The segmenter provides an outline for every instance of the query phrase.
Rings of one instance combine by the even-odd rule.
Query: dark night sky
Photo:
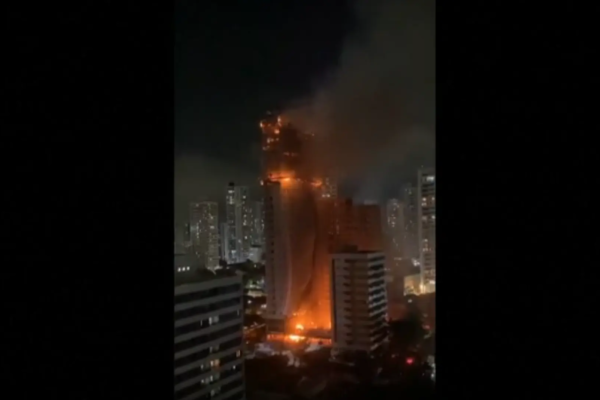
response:
[[[427,131],[434,132],[434,85],[433,0],[310,1],[306,0],[270,1],[202,1],[180,0],[175,3],[175,207],[176,221],[184,219],[187,202],[203,197],[219,199],[228,180],[252,185],[258,180],[259,132],[257,123],[267,110],[279,107],[293,110],[301,125],[321,124],[344,133],[348,148],[340,163],[350,159],[360,174],[352,171],[352,181],[370,196],[379,196],[383,187],[390,186],[388,176],[402,178],[396,171],[411,169],[396,162],[381,162],[382,155],[355,163],[357,156],[352,149],[368,149],[369,153],[379,154],[383,145],[387,150],[386,160],[405,156],[393,150],[395,145],[408,149],[403,134],[414,128],[409,124],[425,125]],[[411,96],[428,112],[412,113],[408,123],[396,124],[401,108],[409,111],[405,104]],[[433,157],[432,136],[425,137],[427,151],[417,149],[431,165]],[[322,115],[315,115],[316,108],[330,110],[324,124]],[[356,112],[366,104],[372,104],[370,111]],[[410,35],[415,29],[427,32]]]

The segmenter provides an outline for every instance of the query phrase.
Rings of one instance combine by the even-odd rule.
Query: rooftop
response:
[[[239,275],[232,271],[222,270],[214,271],[214,272],[205,268],[197,267],[189,271],[183,272],[175,272],[174,284],[177,286],[188,284],[198,283],[210,281],[235,277],[238,277]]]

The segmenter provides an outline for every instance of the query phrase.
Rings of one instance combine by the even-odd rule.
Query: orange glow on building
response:
[[[267,309],[264,315],[271,335],[277,332],[288,335],[288,341],[303,337],[314,330],[331,330],[330,272],[331,260],[330,253],[352,244],[362,250],[382,250],[378,243],[381,238],[378,206],[354,205],[350,202],[337,200],[332,195],[324,196],[324,182],[331,183],[324,171],[318,171],[311,163],[315,142],[311,136],[297,130],[282,117],[270,114],[260,123],[263,145],[261,182],[265,198],[266,272],[267,288],[273,288],[271,292],[267,289]]]
[[[291,334],[286,334],[270,333],[266,336],[268,341],[279,342],[295,345],[302,343],[307,345],[312,343],[321,345],[330,346],[332,343],[331,339],[327,338],[322,338]]]

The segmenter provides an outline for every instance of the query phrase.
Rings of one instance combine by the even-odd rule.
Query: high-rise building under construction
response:
[[[331,253],[338,251],[345,246],[352,245],[362,250],[382,250],[381,228],[378,205],[354,205],[350,200],[339,200],[334,180],[315,167],[314,152],[315,141],[312,135],[298,130],[280,116],[269,115],[259,123],[262,131],[262,179],[264,203],[264,224],[267,309],[264,315],[270,332],[291,333],[297,334],[301,331],[322,331],[331,329],[330,276]]]
[[[309,160],[311,136],[296,129],[290,124],[282,120],[281,116],[269,115],[259,123],[262,130],[262,181],[264,194],[266,283],[267,287],[267,308],[265,316],[269,330],[277,332],[290,332],[296,325],[308,328],[329,328],[330,323],[327,290],[318,290],[327,285],[327,260],[323,258],[326,254],[326,238],[320,238],[319,213],[318,204],[321,182],[316,171],[312,169]]]

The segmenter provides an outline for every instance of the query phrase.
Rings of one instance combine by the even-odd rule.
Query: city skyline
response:
[[[279,368],[265,367],[266,377],[249,377],[245,398],[260,398],[262,391],[291,394],[323,389],[324,382],[306,382],[310,369],[308,352],[320,350],[320,368],[333,374],[335,361],[357,365],[353,373],[361,381],[374,383],[390,373],[396,385],[402,380],[405,358],[409,366],[420,356],[416,372],[431,384],[429,352],[415,350],[435,329],[435,184],[435,91],[434,0],[350,0],[341,4],[321,4],[318,11],[301,3],[291,6],[241,6],[227,22],[239,26],[229,30],[211,20],[199,25],[200,15],[222,12],[215,4],[203,9],[185,1],[177,5],[181,20],[176,33],[175,70],[175,238],[186,238],[188,224],[192,244],[175,248],[193,250],[201,274],[229,274],[242,280],[243,287],[235,292],[236,304],[243,304],[243,352],[247,371],[253,371],[252,360],[287,353],[289,367],[303,370],[287,388],[273,389]],[[176,392],[181,399],[223,397],[219,390],[223,377],[217,368],[214,372],[176,371]],[[206,307],[208,326],[197,326],[197,335],[207,328],[206,339],[181,338],[182,343],[209,347],[211,323],[223,323],[218,306],[221,293],[210,290],[196,298],[205,303],[214,294],[215,305]],[[399,324],[409,324],[415,331],[413,346],[394,335]],[[214,44],[201,59],[194,56],[194,47],[208,38]],[[180,334],[197,325],[182,320]],[[185,267],[175,273],[182,276],[191,272]]]
[[[249,186],[258,184],[259,174],[260,135],[256,132],[256,123],[268,110],[279,109],[289,114],[302,129],[326,131],[334,143],[341,142],[344,146],[326,146],[337,165],[344,168],[340,189],[348,196],[363,200],[384,198],[395,194],[397,183],[411,178],[420,166],[434,166],[435,98],[433,1],[350,1],[344,6],[325,3],[316,14],[311,7],[299,4],[289,9],[281,5],[263,8],[259,5],[244,6],[230,17],[241,29],[233,31],[201,17],[199,6],[189,2],[177,2],[176,14],[181,20],[176,24],[175,69],[175,221],[181,223],[185,221],[187,204],[204,196],[217,200],[223,184],[230,181]],[[208,53],[198,54],[197,46],[216,37],[223,44],[219,47],[208,46]],[[280,33],[273,35],[261,23],[262,19]],[[222,51],[222,48],[248,49],[239,53]],[[392,14],[409,23],[392,23]],[[250,71],[244,74],[236,74],[233,69]],[[214,12],[225,12],[216,5]]]

